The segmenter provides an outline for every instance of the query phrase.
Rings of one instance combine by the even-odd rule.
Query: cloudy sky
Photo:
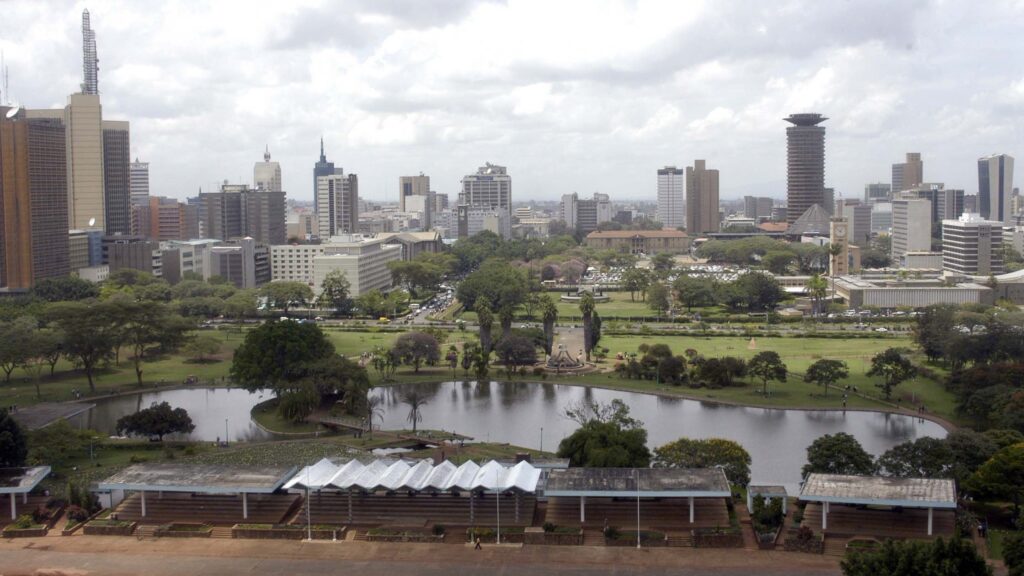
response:
[[[311,199],[320,135],[325,138],[329,160],[358,175],[363,197],[396,201],[399,175],[427,173],[436,192],[457,193],[460,178],[488,161],[509,166],[515,199],[554,199],[566,192],[609,192],[614,199],[654,199],[657,167],[702,159],[721,171],[721,196],[785,195],[785,115],[815,111],[828,116],[826,182],[846,198],[862,196],[864,183],[890,180],[890,166],[909,150],[923,153],[926,180],[977,191],[976,158],[996,151],[1019,155],[1024,117],[1024,1],[918,0],[805,0],[580,2],[555,0],[488,2],[467,0],[229,1],[48,2],[0,1],[0,45],[9,68],[12,98],[26,107],[60,107],[82,81],[80,11],[88,6],[98,41],[101,91],[105,118],[131,120],[133,155],[151,163],[151,192],[181,198],[224,180],[252,182],[252,163],[261,159],[265,144],[282,164],[284,185],[291,198]]]

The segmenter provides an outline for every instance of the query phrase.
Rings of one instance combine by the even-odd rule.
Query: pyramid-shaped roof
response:
[[[825,235],[830,235],[830,222],[831,216],[820,204],[814,204],[804,212],[786,231],[786,236]]]

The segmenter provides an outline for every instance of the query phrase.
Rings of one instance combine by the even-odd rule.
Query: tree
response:
[[[412,424],[412,431],[415,433],[417,429],[417,425],[422,419],[421,409],[429,402],[419,391],[414,389],[401,396],[401,401],[409,407],[409,412],[406,420]]]
[[[384,413],[383,404],[383,398],[374,394],[371,387],[367,391],[363,406],[366,420],[367,428],[372,439],[373,423],[376,418],[383,422]]]
[[[558,310],[557,306],[553,300],[548,294],[543,294],[540,299],[541,313],[545,338],[545,345],[544,347],[546,355],[550,356],[553,352],[554,330],[558,317]]]
[[[1016,444],[998,451],[973,474],[967,481],[967,488],[969,492],[981,497],[999,498],[1014,503],[1014,517],[1019,516],[1021,502],[1024,497],[1024,444]]]
[[[499,321],[501,328],[501,337],[503,338],[508,337],[511,333],[512,325],[515,315],[515,311],[513,307],[506,305],[504,305],[499,308],[498,315]]]
[[[852,435],[840,432],[833,434],[826,434],[815,440],[807,449],[808,463],[803,466],[801,474],[805,477],[811,473],[841,474],[856,475],[872,475],[875,471],[875,466],[872,458]]]
[[[38,328],[38,323],[34,318],[27,316],[22,316],[9,321],[0,321],[0,368],[4,373],[5,382],[9,383],[12,372],[18,367],[23,365],[33,356],[32,339]]]
[[[648,306],[660,315],[664,314],[670,307],[670,303],[669,299],[670,295],[668,288],[663,284],[659,282],[653,282],[648,289]]]
[[[830,257],[830,274],[832,278],[832,296],[834,301],[835,293],[835,281],[836,273],[838,269],[837,262],[838,257],[843,254],[844,248],[842,244],[836,243],[829,243],[827,246],[827,250]]]
[[[351,296],[351,284],[347,278],[343,270],[338,269],[330,272],[325,276],[321,284],[321,292],[318,300],[318,304],[323,307],[331,308],[338,314],[346,314],[351,308],[352,303]]]
[[[420,366],[425,362],[431,365],[436,364],[440,358],[440,349],[436,338],[432,335],[420,332],[411,332],[400,335],[391,349],[403,363],[414,366],[414,372],[418,373]]]
[[[715,303],[714,282],[708,279],[698,278],[686,275],[681,275],[673,282],[673,287],[678,301],[687,307],[687,311],[692,311],[693,307],[711,306]]]
[[[990,576],[994,573],[971,541],[957,538],[946,541],[940,538],[934,541],[910,541],[886,540],[879,548],[851,552],[840,562],[844,576]]]
[[[631,301],[635,301],[636,294],[639,293],[642,300],[646,298],[647,291],[651,281],[649,272],[645,269],[633,267],[624,271],[621,278],[622,288],[629,291],[631,296]]]
[[[747,371],[746,363],[740,358],[726,356],[721,358],[712,358],[700,359],[696,364],[697,378],[711,388],[722,388],[732,385],[735,380],[746,375]]]
[[[957,308],[955,305],[942,304],[925,307],[918,315],[914,329],[914,339],[929,360],[936,361],[943,358],[949,350],[950,343],[956,339],[952,337],[955,329]]]
[[[1024,532],[1018,531],[1003,534],[1003,560],[1006,566],[1009,570],[1009,576],[1020,576],[1024,575]]]
[[[496,348],[498,356],[505,365],[507,370],[510,375],[515,373],[520,366],[529,366],[537,363],[536,347],[533,341],[529,338],[513,334],[502,339],[498,344]]]
[[[815,316],[823,314],[823,309],[822,302],[827,295],[828,281],[819,274],[816,273],[809,278],[806,284],[806,289],[813,303],[812,309]]]
[[[388,305],[383,294],[378,289],[373,289],[362,294],[356,298],[355,304],[361,314],[375,318],[382,316],[387,312]]]
[[[804,376],[804,382],[811,383],[824,387],[826,398],[828,394],[828,388],[834,385],[840,380],[847,378],[849,374],[846,362],[838,360],[828,359],[819,359],[809,366]]]
[[[449,346],[445,359],[449,366],[452,370],[452,378],[455,379],[456,375],[456,371],[458,367],[459,363],[459,359],[458,348],[453,344]]]
[[[524,302],[529,292],[526,275],[523,270],[509,265],[506,261],[492,259],[483,263],[478,270],[468,275],[459,285],[456,292],[458,300],[468,307],[475,308],[481,297],[486,297],[487,304],[495,306],[516,308]]]
[[[763,394],[767,397],[767,385],[769,381],[773,381],[785,382],[787,377],[787,367],[782,361],[778,353],[774,351],[762,351],[757,354],[747,362],[747,373],[762,380],[763,384]]]
[[[474,303],[474,310],[476,311],[479,328],[479,335],[483,355],[489,355],[492,348],[492,330],[494,318],[490,302],[486,297]]]
[[[24,466],[28,453],[28,442],[25,434],[21,427],[14,418],[10,416],[5,408],[0,408],[0,468],[7,468]]]
[[[53,373],[54,365],[60,356],[63,344],[63,335],[59,330],[48,328],[40,328],[32,332],[26,346],[29,351],[21,366],[32,377],[36,390],[37,399],[41,399],[40,381],[44,365],[50,365],[51,377]]]
[[[765,311],[774,309],[785,296],[785,293],[776,279],[767,273],[754,271],[743,274],[733,283],[733,287],[746,307],[752,311]]]
[[[590,361],[591,350],[594,344],[593,339],[593,316],[596,305],[593,295],[589,292],[585,292],[580,300],[579,307],[582,315],[583,325],[583,330],[584,350],[587,362]]]
[[[223,302],[222,310],[224,315],[230,318],[239,319],[253,317],[257,315],[257,291],[252,288],[247,290],[238,290],[226,299]]]
[[[285,419],[291,422],[303,422],[309,415],[313,413],[320,404],[321,397],[313,386],[301,386],[281,394],[278,401],[278,413]]]
[[[113,315],[108,312],[108,304],[90,301],[62,302],[50,305],[46,310],[46,316],[52,325],[56,325],[64,334],[63,350],[65,355],[80,366],[85,373],[91,391],[95,392],[94,373],[101,365],[113,357],[115,348],[119,343],[118,327],[113,320]]]
[[[468,342],[463,345],[461,364],[464,371],[464,375],[468,376],[470,370],[473,366],[476,359],[480,354],[480,346],[477,344],[472,342]]]
[[[675,260],[673,256],[665,251],[661,253],[658,253],[651,257],[651,268],[657,272],[667,273],[671,271],[675,264]]]
[[[650,452],[646,445],[647,433],[640,422],[629,416],[629,408],[620,400],[613,400],[611,404],[588,403],[569,405],[565,410],[566,416],[580,424],[580,428],[560,442],[557,456],[570,459],[570,466],[597,467],[648,467],[650,463]]]
[[[292,281],[275,281],[263,285],[260,289],[260,295],[267,298],[268,306],[274,308],[282,310],[286,317],[289,310],[292,305],[304,305],[313,299],[313,293],[310,287],[304,282]]]
[[[230,371],[231,377],[236,384],[251,392],[268,388],[278,393],[288,390],[293,383],[306,376],[305,372],[308,364],[334,355],[334,347],[319,327],[314,324],[296,322],[288,320],[268,322],[247,333],[244,341],[235,353]]]
[[[722,468],[730,482],[745,487],[750,481],[750,468],[752,461],[750,454],[737,442],[720,438],[698,439],[681,438],[655,449],[652,466],[658,468],[706,468],[715,467]]]
[[[868,376],[879,376],[883,378],[883,384],[876,385],[883,390],[886,400],[891,399],[892,388],[915,375],[916,370],[912,363],[898,349],[890,348],[872,357],[871,367],[867,373]]]
[[[31,292],[36,297],[48,302],[75,301],[97,298],[100,293],[98,286],[94,283],[76,276],[65,276],[54,278],[47,278],[40,280],[33,285]]]
[[[766,270],[777,275],[782,275],[786,274],[787,270],[796,258],[792,252],[780,250],[773,250],[766,253],[762,258],[762,264]]]
[[[952,477],[954,464],[952,451],[945,439],[924,437],[916,440],[902,443],[883,453],[878,459],[877,466],[882,474],[895,477],[933,478],[947,478]]]
[[[83,452],[83,446],[87,447],[92,437],[97,437],[96,442],[106,436],[92,430],[78,430],[63,418],[42,428],[32,431],[28,435],[29,452],[26,462],[32,465],[45,465],[54,468],[64,468],[72,459],[80,458]]]
[[[220,352],[222,346],[222,342],[216,335],[208,333],[200,333],[188,340],[184,347],[184,352],[196,362],[200,363],[205,361],[208,356],[215,355]]]
[[[438,286],[445,271],[441,266],[417,258],[416,260],[400,260],[389,262],[388,267],[391,271],[394,285],[405,285],[413,295],[420,289],[430,289]]]
[[[175,433],[191,433],[195,427],[186,410],[182,408],[171,408],[170,404],[166,402],[152,405],[135,413],[124,416],[117,421],[116,428],[118,434],[156,436],[161,442],[165,435]]]
[[[153,347],[159,347],[164,350],[175,350],[185,339],[186,332],[192,327],[182,317],[171,313],[167,305],[157,302],[142,301],[123,305],[123,317],[126,321],[124,327],[125,343],[131,347],[133,354],[133,361],[138,385],[142,387],[143,379],[142,362],[147,350]]]

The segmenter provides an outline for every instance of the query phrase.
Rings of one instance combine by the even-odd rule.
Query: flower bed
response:
[[[232,538],[301,540],[309,536],[314,540],[324,540],[343,539],[346,530],[345,526],[319,525],[314,525],[309,529],[304,525],[258,524],[237,524],[232,527]]]
[[[731,528],[726,529],[708,528],[696,529],[692,531],[693,539],[693,546],[696,548],[742,548],[744,544],[742,533],[739,529]]]
[[[478,537],[481,543],[496,543],[496,534],[495,529],[483,527],[472,527],[467,529],[467,541],[474,542]],[[523,527],[510,526],[501,528],[501,543],[524,543],[525,528]]]
[[[128,536],[132,534],[137,526],[135,522],[124,521],[120,520],[112,520],[108,518],[101,518],[99,519],[94,519],[86,523],[83,528],[83,534],[88,535],[113,536]]]
[[[200,537],[209,538],[212,532],[212,527],[206,524],[196,523],[171,523],[157,528],[153,534],[157,537],[170,537],[177,538]]]
[[[814,533],[810,528],[803,526],[796,530],[789,530],[784,543],[784,550],[789,551],[818,554],[823,554],[824,550],[824,540],[822,536]]]
[[[605,541],[606,546],[627,547],[637,547],[637,533],[633,531],[626,532],[610,531],[610,534],[606,532]],[[656,531],[640,531],[640,543],[642,547],[662,547],[667,546],[667,537],[664,533]]]
[[[9,526],[3,530],[2,535],[5,538],[16,538],[39,537],[47,536],[48,528],[44,525],[33,525],[27,528],[20,528]]]
[[[444,541],[445,534],[432,534],[420,531],[388,529],[382,529],[378,528],[369,530],[366,535],[366,541],[373,542],[401,542],[424,543],[435,543]]]
[[[534,545],[582,545],[583,541],[583,536],[582,529],[573,527],[556,527],[551,530],[546,530],[539,528],[527,528],[524,533],[524,543]]]

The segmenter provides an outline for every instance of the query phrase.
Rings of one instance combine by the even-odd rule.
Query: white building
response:
[[[392,276],[387,263],[402,259],[402,247],[398,245],[386,245],[384,239],[369,239],[359,235],[331,237],[329,243],[323,246],[323,254],[313,257],[314,292],[319,294],[324,279],[330,273],[336,270],[341,270],[350,283],[350,293],[353,298],[375,289],[387,292],[392,286]]]
[[[139,205],[148,204],[149,192],[149,162],[140,162],[137,157],[134,162],[130,163],[130,201],[132,205]]]
[[[872,204],[870,227],[872,234],[890,234],[892,226],[892,206],[891,202],[885,202],[879,201]]]
[[[511,179],[507,172],[506,167],[488,163],[479,168],[476,174],[465,176],[462,181],[462,190],[459,194],[458,204],[460,209],[464,206],[474,209],[486,209],[504,214],[504,218],[497,216],[498,220],[504,220],[507,224],[501,228],[503,238],[511,238]]]
[[[958,220],[943,220],[942,225],[942,238],[943,242],[942,261],[943,270],[951,274],[965,276],[977,276],[998,275],[1004,272],[1002,255],[1003,239],[1003,222],[986,220],[977,214],[963,214]]]
[[[908,252],[925,252],[931,250],[931,201],[924,199],[897,199],[892,201],[892,245],[891,254],[894,265],[903,266],[902,257]]]
[[[685,226],[685,201],[684,188],[685,174],[684,170],[673,166],[667,166],[657,171],[657,220],[661,222],[664,228],[673,229]]]
[[[335,174],[317,177],[317,202],[318,230],[321,236],[328,237],[337,234],[353,234],[357,232],[360,212],[358,193],[358,180],[357,175],[353,174],[346,176],[339,171]]]
[[[490,231],[504,238],[511,238],[511,223],[507,212],[500,209],[491,209],[483,207],[475,207],[460,205],[457,212],[457,229],[459,238],[467,238],[485,230]]]
[[[315,288],[315,281],[313,269],[313,262],[314,258],[323,254],[326,244],[304,244],[298,245],[287,244],[270,246],[271,270],[271,281],[295,281],[304,283]]]
[[[282,183],[281,168],[279,163],[275,161],[271,161],[271,156],[267,147],[264,156],[264,161],[255,163],[254,168],[254,189],[274,192],[278,192],[282,191]]]
[[[432,214],[435,201],[434,192],[430,190],[430,177],[421,173],[417,176],[401,176],[399,184],[399,211],[404,212],[417,212],[421,214],[420,221],[421,230],[429,230],[432,225]]]

